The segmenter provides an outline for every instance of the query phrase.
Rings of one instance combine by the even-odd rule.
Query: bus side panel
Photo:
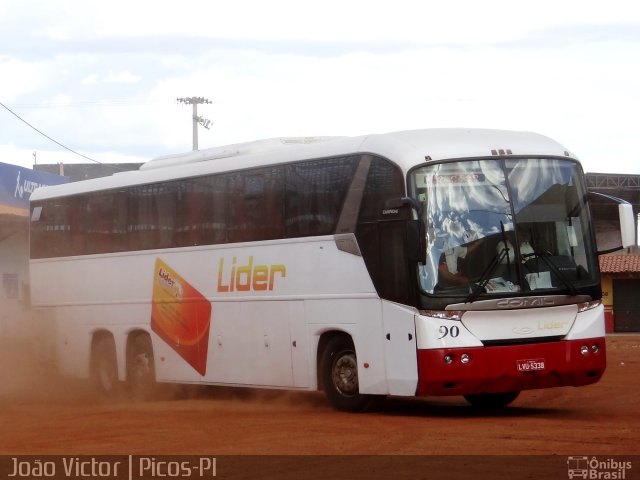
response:
[[[110,305],[111,317],[107,324],[120,321],[124,316],[120,307],[124,305],[150,302],[152,294],[155,254],[125,255],[112,255],[89,258],[78,257],[65,259],[39,260],[31,262],[31,286],[33,306],[54,309],[67,305],[91,305],[95,306]],[[143,317],[129,316],[125,323],[139,323],[144,319],[148,324],[149,316],[148,309]]]
[[[409,396],[415,396],[418,380],[416,345],[415,310],[406,307],[401,305],[383,301],[384,336],[385,340],[384,347],[386,359],[386,376],[390,395]]]
[[[304,342],[292,339],[290,312],[297,310],[291,305],[300,302],[274,301],[259,301],[231,302],[217,301],[213,303],[206,376],[202,380],[213,383],[240,384],[262,386],[285,387],[294,386],[292,357],[293,341],[302,348]]]
[[[86,379],[90,374],[90,366],[92,342],[93,335],[100,330],[112,335],[115,342],[119,365],[119,376],[124,380],[124,368],[120,368],[120,358],[124,359],[125,344],[126,334],[121,334],[127,327],[121,323],[109,321],[108,317],[113,310],[108,304],[100,306],[61,306],[49,309],[38,309],[35,322],[37,357],[47,365],[56,368],[59,374]]]
[[[40,311],[35,324],[38,341],[36,345],[39,351],[38,355],[43,360],[53,366],[59,374],[72,377],[85,378],[89,376],[90,366],[91,335],[90,329],[82,317],[82,308],[62,307],[54,311],[48,310]]]
[[[33,319],[33,334],[36,359],[40,365],[48,370],[57,370],[57,347],[56,340],[58,333],[58,322],[47,310],[39,308],[34,310]]]
[[[251,245],[250,249],[243,245],[229,245],[188,249],[37,260],[31,262],[33,306],[42,310],[49,327],[58,333],[45,347],[50,354],[55,349],[56,361],[65,373],[86,377],[89,373],[92,334],[101,329],[114,336],[120,379],[126,376],[126,346],[129,333],[138,330],[149,332],[153,346],[157,380],[163,382],[216,383],[307,388],[314,388],[316,381],[316,351],[311,344],[324,327],[309,327],[306,303],[313,305],[311,322],[338,329],[345,322],[355,325],[350,330],[359,355],[368,358],[369,368],[362,367],[362,388],[377,393],[385,393],[384,349],[380,303],[361,257],[338,250],[332,237],[262,242]],[[159,300],[166,304],[166,296],[155,297],[167,275],[198,292],[198,298],[208,300],[212,308],[205,362],[190,362],[178,353],[183,350],[152,329],[152,302]],[[181,310],[179,298],[169,312]],[[251,287],[246,289],[250,267],[252,271]]]
[[[152,331],[151,337],[154,355],[155,374],[157,382],[194,383],[199,383],[202,378],[199,373],[180,356],[167,342]],[[122,365],[126,361],[126,357],[122,359]]]

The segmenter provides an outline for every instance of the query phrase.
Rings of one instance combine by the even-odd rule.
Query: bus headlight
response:
[[[594,301],[579,303],[578,306],[578,313],[581,313],[592,309],[598,307],[601,303],[601,301],[597,300],[598,301]]]
[[[419,312],[425,316],[439,319],[448,320],[460,321],[465,311],[449,310],[451,311],[445,310],[423,310]]]

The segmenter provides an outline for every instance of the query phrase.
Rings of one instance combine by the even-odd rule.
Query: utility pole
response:
[[[191,104],[193,108],[193,151],[198,150],[198,136],[197,125],[199,124],[203,126],[204,128],[209,129],[211,125],[211,121],[197,114],[197,105],[202,104],[211,104],[211,101],[202,97],[184,97],[182,98],[177,98],[177,103],[182,103],[186,105]]]

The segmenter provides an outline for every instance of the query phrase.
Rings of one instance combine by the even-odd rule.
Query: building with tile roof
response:
[[[599,256],[599,261],[602,278],[603,302],[605,309],[606,325],[607,333],[616,332],[620,333],[631,332],[640,332],[640,253],[630,254],[612,254]]]
[[[604,274],[620,276],[626,274],[630,276],[638,276],[640,273],[640,254],[613,254],[609,255],[603,255],[599,257],[599,261],[601,273]]]

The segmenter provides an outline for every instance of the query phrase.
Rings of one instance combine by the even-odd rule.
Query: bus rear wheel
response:
[[[105,396],[111,397],[116,395],[119,390],[119,385],[117,367],[117,361],[115,345],[113,339],[109,337],[104,336],[95,340],[92,349],[92,359],[91,368],[92,378],[95,386],[98,391]]]
[[[148,400],[154,397],[156,386],[153,350],[150,338],[147,334],[138,334],[130,340],[128,347],[127,358],[127,381],[129,390],[132,397],[139,400]]]
[[[320,367],[325,394],[332,406],[341,411],[358,412],[363,412],[371,407],[375,397],[359,393],[358,370],[356,353],[351,339],[340,334],[329,341],[323,353]]]
[[[500,408],[505,407],[510,404],[519,396],[520,392],[516,391],[517,392],[494,393],[466,395],[464,397],[472,406],[480,408]]]

